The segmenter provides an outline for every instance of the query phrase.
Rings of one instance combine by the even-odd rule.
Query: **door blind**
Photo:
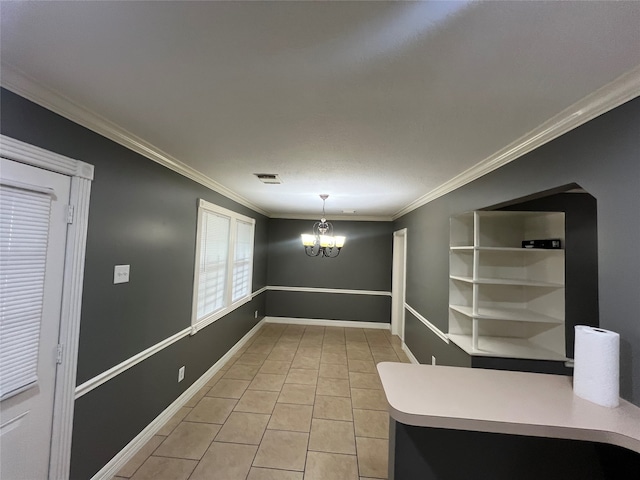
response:
[[[0,398],[5,399],[22,391],[37,383],[38,355],[42,313],[47,249],[51,203],[51,196],[44,193],[7,185],[0,185],[0,387]]]

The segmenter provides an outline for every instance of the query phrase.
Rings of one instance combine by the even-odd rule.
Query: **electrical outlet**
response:
[[[180,382],[184,379],[185,373],[185,366],[183,366],[179,368],[178,377],[178,382]]]
[[[432,365],[436,365],[436,357],[434,356],[431,357],[432,363]]]
[[[258,314],[258,310],[255,310],[254,314],[254,318],[256,318],[257,320]]]
[[[116,265],[114,268],[114,277],[113,284],[125,283],[129,282],[130,265]]]

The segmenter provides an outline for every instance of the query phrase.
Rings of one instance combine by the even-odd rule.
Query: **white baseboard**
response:
[[[92,480],[110,480],[164,425],[167,421],[175,415],[183,405],[211,379],[220,369],[260,328],[265,322],[265,318],[259,322],[221,358],[206,372],[197,380],[132,440],[99,471],[92,478]]]
[[[272,323],[289,324],[315,326],[343,327],[352,328],[364,328],[390,330],[391,326],[390,323],[339,320],[321,319],[298,318],[288,317],[264,317],[264,321],[267,323]]]
[[[420,363],[413,354],[406,344],[403,341],[402,345],[402,349],[405,353],[409,359],[412,364],[418,364]]]

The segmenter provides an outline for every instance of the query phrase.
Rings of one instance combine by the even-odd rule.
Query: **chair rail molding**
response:
[[[404,307],[408,311],[422,323],[434,333],[442,340],[449,345],[450,340],[447,334],[440,330],[439,328],[429,321],[409,305],[405,302]]]
[[[93,476],[91,480],[111,480],[117,473],[180,409],[191,397],[207,384],[207,383],[221,368],[228,360],[240,350],[242,346],[246,343],[257,333],[264,323],[264,320],[261,320],[223,356],[149,424],[118,453],[99,471]]]
[[[319,293],[341,294],[360,295],[385,296],[391,296],[391,292],[387,291],[356,290],[346,289],[325,288],[313,287],[283,286],[267,286],[266,289],[270,291],[289,291],[296,292]]]

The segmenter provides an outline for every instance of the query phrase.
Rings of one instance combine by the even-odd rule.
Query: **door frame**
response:
[[[68,478],[70,473],[70,464],[76,377],[85,255],[91,183],[93,179],[94,171],[93,165],[63,156],[0,134],[0,156],[21,163],[59,173],[70,177],[71,185],[69,201],[72,221],[67,226],[59,337],[58,341],[60,354],[56,374],[49,462],[49,478]]]
[[[406,261],[407,239],[407,227],[393,233],[393,256],[392,279],[392,304],[391,327],[391,333],[400,337],[404,343],[405,306],[406,292]]]

